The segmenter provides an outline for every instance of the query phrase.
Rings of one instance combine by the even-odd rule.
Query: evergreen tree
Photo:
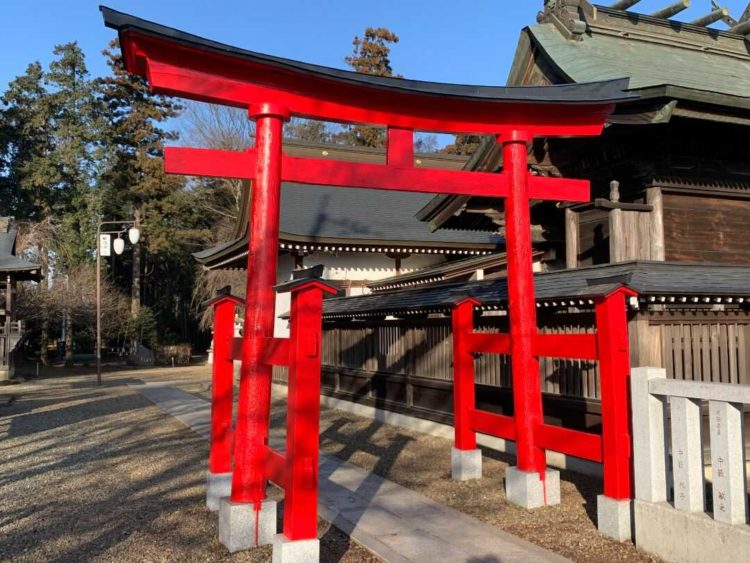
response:
[[[168,255],[174,250],[175,234],[169,231],[170,223],[165,217],[173,212],[169,199],[184,186],[183,178],[166,175],[163,168],[164,141],[177,139],[177,134],[163,128],[161,124],[180,113],[181,107],[170,98],[152,94],[144,78],[129,74],[125,69],[117,40],[113,40],[103,53],[111,70],[111,75],[98,80],[96,85],[104,110],[106,122],[101,142],[103,149],[99,212],[102,217],[134,217],[137,224],[145,221],[143,243],[133,246],[132,253],[131,299],[131,319],[139,319],[142,298],[143,254],[145,250],[155,255]]]
[[[391,45],[398,43],[399,39],[396,34],[385,28],[377,28],[367,27],[362,38],[356,35],[353,41],[353,54],[346,57],[345,61],[355,72],[379,76],[394,77],[390,59]],[[356,146],[375,147],[384,147],[386,143],[386,133],[385,128],[355,124],[346,126],[338,133],[333,136],[334,141],[343,144]]]
[[[480,147],[482,139],[480,136],[474,135],[456,135],[454,143],[444,146],[439,152],[458,155],[472,155]]]
[[[356,36],[353,40],[354,49],[352,55],[346,57],[345,61],[355,72],[372,75],[390,77],[394,76],[390,58],[391,45],[398,43],[399,37],[394,33],[386,28],[377,28],[367,27],[362,38]]]
[[[284,138],[291,140],[310,143],[330,143],[332,140],[332,135],[328,128],[328,124],[323,121],[300,118],[294,117],[284,127]]]
[[[47,93],[43,84],[44,75],[41,65],[36,62],[29,65],[25,73],[12,81],[1,99],[4,107],[0,115],[0,185],[3,195],[0,199],[0,215],[9,215],[21,220],[41,220],[50,216],[55,193],[48,181],[51,165],[49,158],[52,149],[51,120],[46,101]]]
[[[99,112],[91,81],[86,67],[84,54],[76,42],[56,46],[53,53],[56,57],[43,77],[49,93],[43,98],[51,121],[52,149],[48,155],[47,182],[56,195],[50,203],[58,235],[49,243],[55,259],[56,275],[68,287],[71,273],[90,259],[90,252],[95,234],[94,196],[95,162],[94,148],[99,128]],[[74,335],[73,310],[67,305],[63,311],[63,319],[66,365],[72,365]]]
[[[50,202],[53,215],[60,226],[60,237],[55,241],[52,250],[56,253],[61,271],[89,260],[95,232],[95,209],[96,143],[100,129],[100,112],[85,62],[85,56],[76,42],[56,46],[53,52],[56,57],[43,77],[49,91],[43,99],[51,120],[52,147],[47,157],[45,180],[55,195]]]

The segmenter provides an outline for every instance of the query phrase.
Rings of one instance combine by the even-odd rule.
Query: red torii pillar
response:
[[[204,307],[212,306],[214,331],[212,348],[213,352],[211,401],[211,429],[209,453],[209,465],[206,490],[206,504],[211,511],[219,510],[220,499],[231,494],[232,468],[232,457],[234,434],[232,424],[233,400],[234,362],[233,358],[235,317],[236,307],[244,304],[243,300],[230,294],[230,288],[226,287],[218,291],[216,296],[203,304]]]

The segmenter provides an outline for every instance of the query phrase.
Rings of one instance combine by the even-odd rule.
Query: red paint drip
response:
[[[259,513],[261,509],[261,501],[255,501],[253,508],[255,513],[254,532],[254,546],[258,547],[259,539],[259,520],[260,516]]]

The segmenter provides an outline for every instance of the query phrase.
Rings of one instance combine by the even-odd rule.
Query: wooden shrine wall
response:
[[[750,264],[750,236],[748,236],[748,226],[750,222],[750,199],[732,199],[725,197],[714,197],[673,193],[665,193],[663,197],[664,212],[665,254],[666,260],[744,264]]]

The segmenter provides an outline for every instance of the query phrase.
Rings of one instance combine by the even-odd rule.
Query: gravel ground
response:
[[[270,547],[230,555],[217,541],[217,518],[204,507],[204,481],[207,443],[126,385],[150,380],[207,381],[207,368],[167,369],[105,374],[105,386],[93,387],[91,375],[59,377],[0,388],[0,561],[24,562],[29,561],[270,561]],[[319,529],[322,561],[375,562],[379,559],[322,520]]]
[[[508,532],[579,562],[658,562],[659,559],[638,550],[631,542],[621,543],[599,536],[596,526],[596,496],[601,493],[603,485],[600,479],[561,470],[561,505],[529,511],[506,501],[503,481],[505,468],[513,463],[514,457],[484,450],[483,479],[469,482],[455,482],[450,477],[450,441],[382,423],[334,409],[321,408],[321,451],[341,458]],[[210,399],[210,389],[205,382],[180,385],[184,390]],[[285,401],[278,400],[273,403],[272,422],[274,426],[283,424]]]

